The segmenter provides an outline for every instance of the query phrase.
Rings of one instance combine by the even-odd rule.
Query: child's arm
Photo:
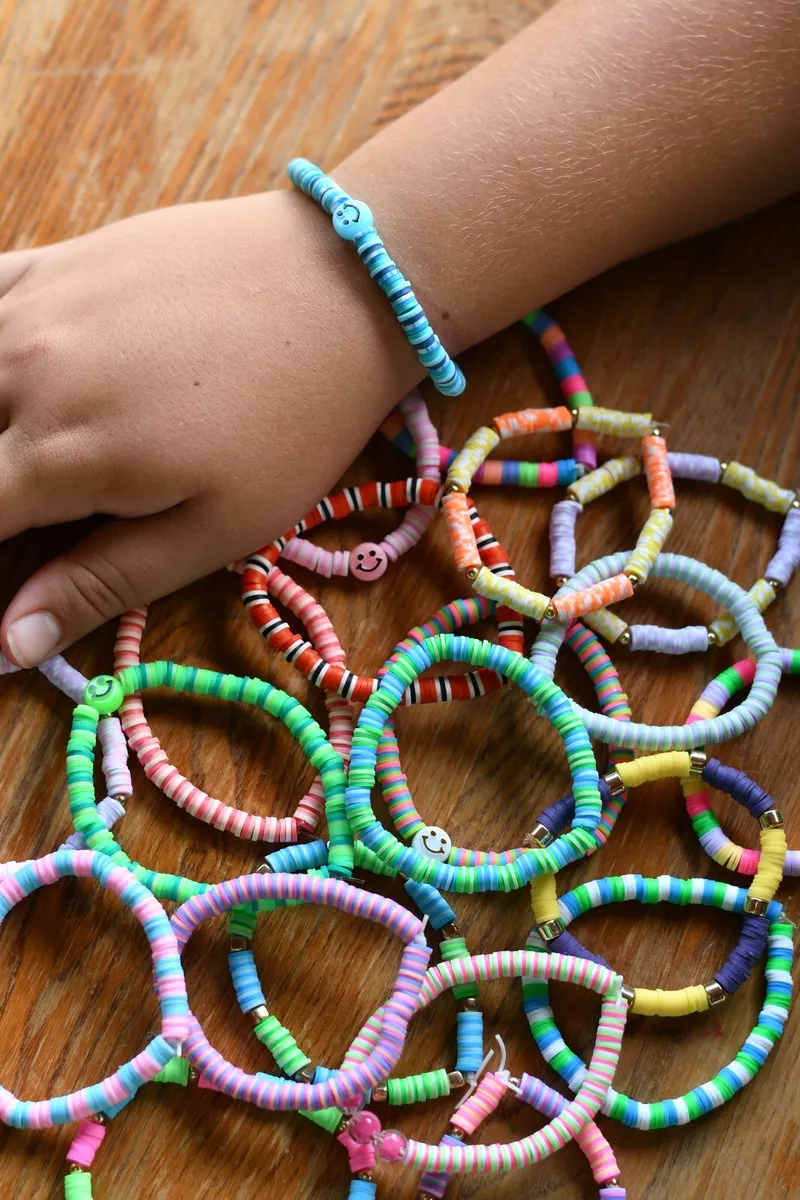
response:
[[[100,512],[113,518],[26,583],[4,614],[3,645],[23,664],[38,662],[125,608],[157,597],[250,550],[293,523],[332,485],[389,408],[419,379],[419,366],[380,291],[313,201],[282,192],[150,213],[57,246],[0,256],[0,417],[8,426],[0,441],[0,538],[30,527]],[[388,247],[416,289],[447,348],[456,353],[611,264],[768,203],[800,185],[800,21],[795,0],[566,0],[466,77],[387,129],[333,171],[339,183],[369,204]]]

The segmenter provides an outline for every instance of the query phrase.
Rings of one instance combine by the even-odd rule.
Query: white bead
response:
[[[447,862],[452,846],[451,839],[445,830],[435,826],[426,826],[417,832],[412,839],[412,848],[425,857],[436,861]]]

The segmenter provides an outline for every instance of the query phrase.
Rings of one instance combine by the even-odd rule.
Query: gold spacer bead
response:
[[[363,1181],[372,1182],[373,1178],[371,1171],[365,1171],[357,1173],[356,1178]]]
[[[563,575],[556,577],[555,581],[558,588],[562,588],[566,585],[568,581],[568,577]]]
[[[258,1024],[269,1016],[269,1012],[265,1005],[259,1005],[250,1012],[254,1025]]]
[[[714,1007],[727,1001],[727,994],[718,982],[715,980],[708,984],[703,985],[708,998],[710,1008]]]
[[[248,949],[249,945],[248,939],[241,936],[232,936],[230,940],[230,952],[240,952]]]
[[[776,594],[780,591],[781,587],[780,582],[774,579],[766,579],[766,582],[770,587]]]
[[[451,923],[442,927],[439,932],[441,937],[446,940],[460,936],[458,928],[455,923]]]
[[[604,774],[602,777],[609,787],[613,797],[621,794],[625,791],[625,786],[623,781],[617,770],[612,769]]]
[[[538,823],[523,839],[523,846],[528,848],[541,849],[550,844],[553,840],[552,836],[547,828],[542,823]]]
[[[707,632],[707,638],[709,646],[713,646],[717,644],[717,634],[713,629],[709,628]]]
[[[462,1072],[457,1070],[448,1072],[448,1079],[451,1089],[459,1089],[465,1086],[465,1080]]]
[[[784,824],[782,813],[778,810],[773,808],[765,811],[758,819],[762,829],[782,828]]]
[[[555,609],[552,605],[548,605],[545,610],[543,615],[545,619],[550,620],[555,620],[557,615]]]
[[[472,567],[466,570],[466,577],[470,582],[474,582],[477,577],[479,573],[479,568]]]
[[[564,924],[560,917],[542,923],[536,926],[536,931],[544,941],[551,941],[561,935],[565,930]]]
[[[314,1073],[313,1067],[306,1065],[294,1074],[292,1077],[296,1082],[304,1084],[312,1084]]]
[[[659,427],[654,425],[651,429],[650,436],[653,436],[657,437],[661,436],[660,429]]]
[[[622,646],[629,646],[632,640],[632,636],[629,628],[627,628],[622,631],[617,640]]]
[[[106,1124],[107,1119],[104,1113],[96,1113],[91,1118],[93,1122],[101,1126]]]
[[[273,868],[268,862],[264,862],[257,867],[257,873],[262,874],[266,874],[273,873]]]
[[[579,415],[579,409],[576,408],[569,411],[572,419],[573,425],[576,425]]]
[[[744,906],[744,912],[750,915],[761,916],[765,916],[768,910],[769,902],[764,900],[752,897],[748,897],[745,901]]]
[[[620,992],[621,997],[630,1008],[635,1000],[635,989],[623,983]]]
[[[703,750],[695,749],[690,752],[690,771],[694,774],[701,774],[707,763],[707,753]]]
[[[467,997],[462,1002],[463,1011],[479,1011],[479,1005],[477,997]]]
[[[792,501],[791,506],[793,508],[800,508],[800,501],[796,498]]]
[[[466,494],[466,489],[458,483],[450,481],[447,481],[444,486],[444,494],[455,494],[457,493]]]
[[[641,582],[639,578],[635,573],[631,572],[626,572],[626,576],[630,582],[634,590],[636,590]]]
[[[388,1087],[384,1084],[373,1088],[372,1093],[372,1100],[378,1103],[386,1102],[388,1097]]]
[[[729,463],[724,461],[720,463],[720,472],[721,476],[725,474],[729,467]]]

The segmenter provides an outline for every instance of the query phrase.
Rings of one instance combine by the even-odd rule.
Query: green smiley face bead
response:
[[[116,677],[107,675],[100,675],[89,681],[84,691],[84,703],[93,708],[101,715],[105,716],[113,713],[119,709],[125,697],[122,685]]]

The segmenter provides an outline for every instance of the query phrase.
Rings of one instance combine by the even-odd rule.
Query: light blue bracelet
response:
[[[438,390],[446,395],[455,396],[464,391],[466,383],[463,373],[446,351],[431,326],[411,286],[387,252],[374,224],[373,216],[367,204],[354,200],[316,166],[304,158],[295,158],[288,164],[287,173],[293,185],[315,200],[332,218],[334,230],[344,240],[353,242],[361,259],[388,299],[408,339]]]

